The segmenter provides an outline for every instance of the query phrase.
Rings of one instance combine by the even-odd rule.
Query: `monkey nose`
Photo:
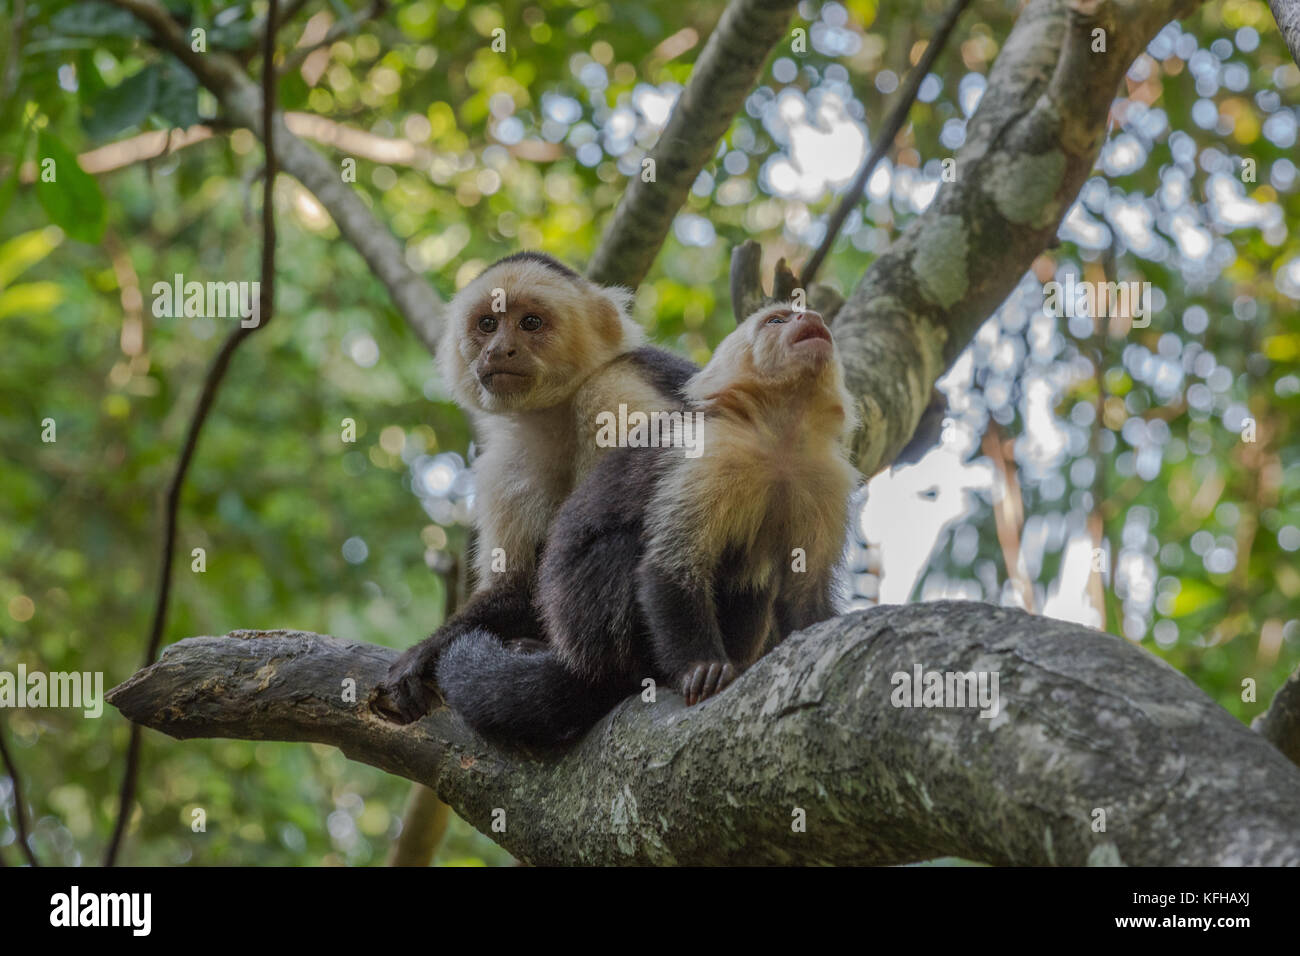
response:
[[[808,320],[815,324],[824,326],[825,322],[821,314],[815,311],[808,310],[808,311],[799,312],[795,314],[794,319],[796,321]]]

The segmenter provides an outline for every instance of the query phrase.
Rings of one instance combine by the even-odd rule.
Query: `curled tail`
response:
[[[549,746],[567,741],[587,730],[630,691],[609,687],[598,687],[564,667],[552,650],[537,642],[528,642],[529,647],[545,649],[523,649],[522,641],[508,647],[498,636],[480,628],[459,636],[442,653],[437,668],[437,683],[447,703],[474,729],[486,736],[532,746]]]

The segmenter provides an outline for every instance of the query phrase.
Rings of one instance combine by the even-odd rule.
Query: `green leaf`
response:
[[[199,123],[198,102],[198,84],[192,73],[176,59],[168,57],[163,63],[159,79],[155,111],[174,127],[184,129]]]
[[[0,245],[0,289],[4,289],[20,274],[34,264],[44,258],[59,245],[61,238],[58,230],[47,226],[18,235]]]
[[[106,225],[107,211],[103,196],[95,179],[80,168],[74,154],[45,129],[38,136],[36,193],[39,201],[52,221],[73,238],[88,243],[99,243]],[[54,177],[54,181],[44,181],[48,170]]]
[[[50,20],[51,24],[58,33],[74,36],[99,37],[117,36],[122,37],[147,36],[149,30],[131,13],[102,2],[85,2],[63,9]]]
[[[53,310],[63,299],[62,290],[56,282],[48,281],[17,284],[0,293],[0,320],[14,315],[43,313]]]
[[[158,97],[159,69],[152,63],[114,87],[105,89],[88,104],[88,112],[83,117],[83,124],[87,134],[96,139],[108,138],[127,128],[138,125],[153,111]]]
[[[1221,599],[1222,595],[1219,589],[1197,579],[1183,578],[1180,583],[1181,587],[1173,602],[1172,617],[1184,617],[1206,608]]]
[[[310,91],[299,70],[293,70],[282,76],[279,81],[279,107],[284,110],[295,110],[305,108]]]

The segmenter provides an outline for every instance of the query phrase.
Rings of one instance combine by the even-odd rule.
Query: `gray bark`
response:
[[[1280,31],[1294,60],[1300,65],[1300,0],[1270,0],[1269,4]]]
[[[932,385],[1055,237],[1057,228],[1089,175],[1104,138],[1110,103],[1129,65],[1164,23],[1197,7],[1195,0],[1030,0],[995,61],[983,99],[967,126],[967,140],[957,156],[957,181],[944,184],[926,212],[912,221],[884,255],[872,263],[833,323],[850,390],[859,400],[860,427],[854,438],[855,462],[868,476],[890,463],[910,438],[928,402]],[[1096,27],[1106,30],[1106,53],[1092,53],[1092,31]]]
[[[569,751],[549,759],[490,746],[445,708],[406,728],[371,715],[365,699],[396,654],[389,649],[299,632],[245,632],[184,640],[108,695],[126,717],[182,739],[203,736],[312,741],[339,746],[348,756],[428,785],[459,814],[520,859],[540,864],[894,864],[947,855],[1000,864],[1300,864],[1300,768],[1218,706],[1176,669],[1119,637],[986,604],[946,602],[878,609],[835,619],[790,637],[716,698],[688,710],[677,694],[662,689],[653,704],[629,697]],[[929,671],[998,672],[1001,712],[990,720],[973,709],[894,707],[892,677],[919,664]],[[342,699],[346,679],[356,680],[356,703]],[[806,833],[791,828],[800,809],[806,814]],[[1105,832],[1092,830],[1097,810],[1104,811]]]

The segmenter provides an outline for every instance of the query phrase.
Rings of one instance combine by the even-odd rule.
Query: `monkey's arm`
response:
[[[499,575],[491,586],[474,594],[464,606],[428,638],[404,652],[391,666],[385,679],[376,689],[371,702],[372,709],[389,720],[404,724],[418,720],[427,713],[440,698],[435,677],[439,657],[450,644],[468,632],[485,631],[495,636],[503,643],[544,640],[544,632],[533,606],[535,576],[531,573],[516,572],[508,575]]]
[[[653,651],[658,669],[671,680],[690,706],[717,693],[735,679],[738,671],[727,656],[718,620],[716,604],[708,583],[711,575],[686,576],[668,573],[647,559],[638,572],[638,599],[649,626]]]

